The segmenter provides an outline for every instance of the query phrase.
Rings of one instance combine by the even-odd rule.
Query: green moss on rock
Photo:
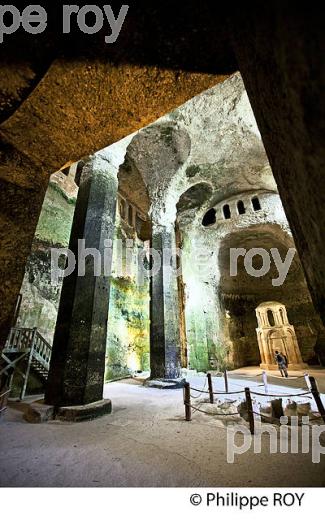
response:
[[[64,196],[62,190],[54,184],[49,184],[42,208],[42,210],[36,231],[35,237],[42,242],[46,242],[49,244],[67,246],[69,242],[71,228],[75,206],[75,199]]]

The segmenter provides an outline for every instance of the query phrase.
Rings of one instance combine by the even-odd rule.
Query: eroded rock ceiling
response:
[[[150,200],[161,206],[163,212],[168,210],[168,205],[174,206],[178,203],[179,212],[192,210],[209,201],[212,206],[227,197],[250,190],[259,190],[276,191],[276,186],[240,74],[237,73],[228,79],[197,96],[136,134],[127,148],[126,158],[119,175],[121,189],[128,195],[129,199],[145,212],[149,210]]]

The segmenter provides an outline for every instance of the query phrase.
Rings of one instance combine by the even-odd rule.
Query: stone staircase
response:
[[[24,328],[12,327],[4,347],[1,353],[0,377],[4,374],[9,378],[8,386],[10,389],[14,373],[18,372],[22,376],[23,382],[20,395],[22,400],[25,396],[29,375],[32,370],[42,383],[46,382],[48,374],[52,348],[50,344],[46,341],[36,328]]]

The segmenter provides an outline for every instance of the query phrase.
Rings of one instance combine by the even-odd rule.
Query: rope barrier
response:
[[[239,391],[225,392],[213,392],[214,395],[231,395],[245,393],[245,391],[243,390]]]
[[[194,389],[191,385],[191,390],[193,390],[199,393],[209,393],[209,392],[204,390],[203,388],[203,390],[199,390],[195,388]]]
[[[244,393],[244,390],[240,390],[242,391],[223,392],[213,392],[214,395],[226,395],[237,394]],[[191,387],[191,390],[193,390],[197,392],[209,394],[209,391],[205,391],[196,389]]]
[[[229,413],[214,413],[208,412],[199,408],[197,408],[192,405],[189,406],[193,409],[193,410],[198,411],[207,415],[214,416],[223,416],[221,417],[231,416],[240,415],[239,412]]]
[[[306,396],[311,393],[310,391],[302,393],[294,394],[268,394],[251,391],[252,394],[260,396],[269,397],[293,397]],[[241,391],[223,392],[214,391],[212,395],[230,395],[244,393],[246,392],[242,389]],[[209,391],[205,391],[204,389],[200,390],[191,387],[191,390],[198,392],[201,396],[202,393],[209,394]],[[196,397],[191,395],[192,398],[198,398],[199,396]],[[262,386],[264,385],[256,385],[256,387]],[[309,397],[307,398],[311,399],[313,398]]]
[[[296,394],[265,394],[252,391],[250,392],[254,395],[255,395],[267,397],[293,397],[306,396],[311,393],[310,391],[302,393]],[[313,398],[309,397],[307,398],[311,399]]]
[[[207,384],[207,380],[206,378],[204,386],[202,390],[198,390],[194,388],[191,387],[191,390],[193,390],[199,393],[199,395],[195,397],[196,396],[191,395],[192,398],[195,399],[199,398],[202,394],[203,393],[210,393],[206,391],[205,390]]]
[[[205,390],[206,382],[202,390],[192,388],[193,391],[198,393],[199,395],[195,396],[191,394],[191,388],[189,383],[185,383],[184,388],[184,396],[185,414],[187,422],[191,420],[191,411],[204,413],[205,415],[224,417],[231,416],[241,416],[240,412],[226,413],[211,413],[191,405],[191,399],[197,399],[203,394],[209,394],[210,398],[210,404],[214,404],[213,395],[234,395],[245,394],[246,403],[251,434],[254,435],[254,416],[258,416],[265,419],[267,421],[273,423],[276,421],[281,424],[280,420],[274,417],[270,417],[259,413],[253,410],[253,404],[251,395],[272,398],[292,398],[303,397],[310,399],[314,398],[317,406],[320,417],[316,417],[310,420],[315,421],[321,419],[325,422],[325,409],[320,396],[315,379],[309,375],[310,386],[310,390],[293,394],[272,394],[253,391],[248,387],[243,390],[229,392],[228,387],[226,373],[225,371],[225,385],[226,391],[222,392],[213,392],[211,374],[207,375],[209,387],[208,391]],[[267,393],[267,381],[260,385],[256,385],[252,388],[259,386],[264,386]],[[299,379],[306,376],[299,376],[293,379]],[[261,374],[265,377],[265,371]]]
[[[241,416],[239,412],[227,413],[213,413],[203,410],[192,405],[190,405],[191,409],[195,410],[194,411],[203,413],[210,416],[226,417],[233,416],[237,416],[237,415]],[[281,423],[281,420],[275,417],[270,417],[263,414],[261,414],[255,411],[253,411],[254,415],[258,416],[265,419],[269,422],[277,424],[286,426],[290,426],[290,424],[286,425]],[[322,416],[320,416],[315,418],[309,419],[309,422],[318,421],[322,419]],[[302,422],[303,421],[298,421],[298,425],[300,426],[305,425],[309,425]],[[293,416],[285,416],[288,417],[288,418]],[[298,416],[294,416],[292,417],[296,417]]]

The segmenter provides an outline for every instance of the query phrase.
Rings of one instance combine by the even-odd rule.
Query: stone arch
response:
[[[191,185],[184,191],[180,195],[176,205],[177,214],[177,218],[183,221],[192,220],[203,214],[201,218],[201,222],[204,227],[212,226],[216,221],[216,212],[214,208],[209,206],[209,202],[211,198],[213,191],[212,185],[208,182],[203,181],[194,183]]]
[[[315,314],[299,260],[297,256],[293,260],[287,276],[282,286],[276,287],[272,285],[272,280],[278,277],[278,271],[271,261],[271,270],[265,276],[258,278],[250,277],[246,270],[243,257],[239,257],[237,264],[238,272],[237,276],[230,276],[229,272],[230,258],[230,249],[235,248],[243,248],[248,251],[252,248],[261,247],[267,251],[274,247],[279,251],[281,258],[285,258],[288,248],[293,246],[292,238],[276,224],[259,224],[240,229],[235,227],[226,233],[220,243],[218,256],[219,284],[220,299],[222,311],[229,310],[232,317],[231,327],[228,333],[230,339],[233,343],[235,351],[235,365],[260,364],[260,357],[256,333],[256,326],[271,326],[273,323],[264,323],[265,315],[258,314],[258,324],[256,320],[256,308],[260,303],[274,300],[283,302],[287,307],[291,317],[290,321],[293,325],[297,325],[297,334],[301,333],[298,325],[303,325],[308,315],[312,320]],[[253,261],[253,267],[258,270],[261,266],[261,259],[257,257]],[[306,343],[315,341],[314,336],[310,336],[306,342],[302,339],[298,341],[302,346]],[[309,348],[301,352],[306,361],[310,355]],[[274,325],[278,324],[280,316],[278,310],[274,316]],[[299,287],[299,301],[297,297],[297,287]],[[286,322],[286,314],[283,315]]]
[[[244,202],[241,200],[240,199],[237,203],[237,210],[239,215],[242,215],[246,213],[246,210]]]
[[[128,147],[127,154],[128,159],[141,174],[151,198],[157,197],[161,197],[162,193],[167,191],[176,173],[188,158],[191,150],[191,141],[188,132],[173,121],[158,122],[143,129],[133,137]]]
[[[267,317],[269,325],[272,327],[275,325],[275,320],[273,310],[269,309],[267,311]]]
[[[210,226],[216,223],[216,210],[213,208],[212,208],[206,212],[202,220],[202,224],[205,228],[206,227]]]
[[[225,204],[222,209],[223,213],[223,215],[224,219],[228,220],[231,219],[231,211],[230,206],[229,204]]]
[[[285,322],[283,310],[281,307],[279,310],[280,320],[281,318],[281,324],[285,324]]]
[[[252,206],[254,211],[258,211],[261,210],[261,204],[260,200],[258,196],[254,196],[251,200]]]

